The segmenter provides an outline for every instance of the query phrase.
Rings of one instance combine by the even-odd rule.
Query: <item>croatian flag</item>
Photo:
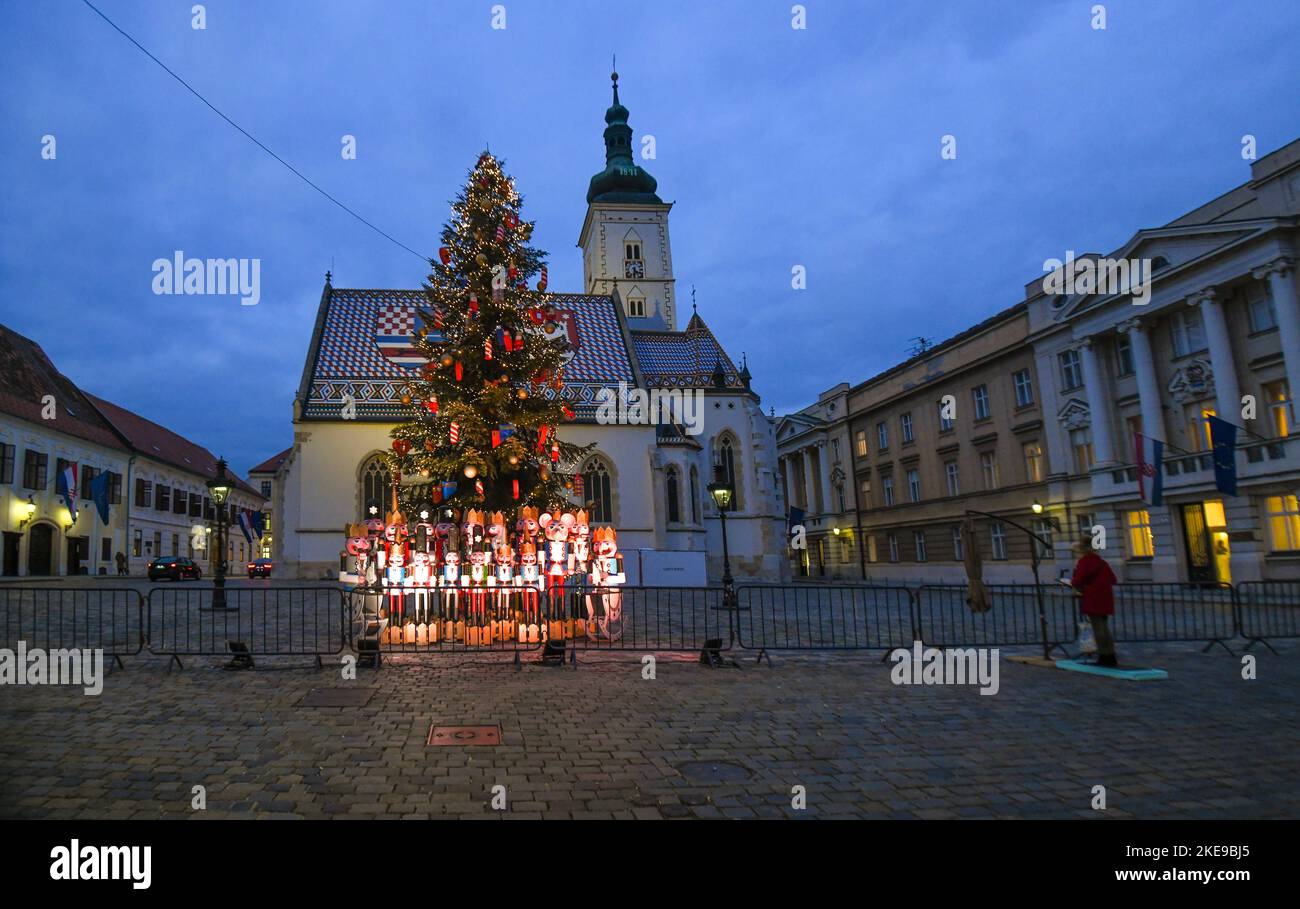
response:
[[[1140,496],[1144,502],[1150,506],[1157,506],[1162,503],[1163,493],[1163,442],[1138,433],[1136,437],[1136,461]]]
[[[252,525],[249,511],[245,510],[240,510],[238,518],[238,523],[247,541],[251,544],[253,542]]]
[[[77,477],[78,467],[77,463],[68,463],[58,476],[57,485],[57,493],[62,496],[64,503],[70,514],[72,523],[76,522],[78,514],[77,503],[78,482]]]

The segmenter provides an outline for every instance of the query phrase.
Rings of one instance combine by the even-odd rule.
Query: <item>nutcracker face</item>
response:
[[[428,553],[418,552],[413,555],[412,560],[413,569],[418,572],[428,570],[430,563],[430,559]]]
[[[383,520],[379,518],[370,518],[365,523],[368,535],[375,538],[383,535],[385,529],[385,525]]]
[[[402,568],[405,563],[405,556],[401,549],[393,549],[388,556],[388,566],[391,568]]]
[[[537,557],[535,553],[526,553],[520,556],[521,566],[524,568],[535,568],[537,565]]]
[[[444,564],[445,568],[449,574],[458,569],[459,565],[459,555],[454,552],[450,552],[445,555]]]
[[[486,565],[487,561],[487,553],[482,551],[475,551],[470,553],[469,560],[472,567],[480,568]]]
[[[362,556],[369,553],[370,547],[370,542],[368,538],[364,536],[353,536],[348,539],[347,544],[347,550],[350,555],[355,556]]]
[[[441,522],[435,526],[434,531],[436,535],[441,541],[446,542],[455,526],[452,522]]]

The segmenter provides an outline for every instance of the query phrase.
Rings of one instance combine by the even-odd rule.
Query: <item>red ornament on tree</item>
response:
[[[460,430],[458,423],[452,422],[449,428],[449,439],[452,444],[456,444],[459,442]]]
[[[484,359],[489,361],[493,359],[493,348],[491,338],[485,338],[484,345]]]
[[[520,491],[519,482],[517,478],[512,481],[512,490],[513,498],[517,500],[520,496]]]
[[[450,263],[451,257],[451,250],[447,247],[444,246],[439,248],[438,254],[442,264],[447,265]]]
[[[480,495],[484,495],[485,490],[483,482],[481,478],[475,480],[475,488],[476,494]]]
[[[546,424],[539,425],[538,436],[537,449],[539,452],[543,450],[546,439],[549,433],[549,428]]]
[[[458,382],[462,381],[463,377],[463,365],[458,359],[454,365],[455,380]]]
[[[426,403],[426,407],[430,413],[436,414],[438,411],[439,404],[436,396],[432,396]]]
[[[558,463],[560,453],[560,449],[558,443],[552,443],[551,450],[551,459],[553,463]]]
[[[392,447],[399,455],[404,456],[411,450],[411,443],[404,439],[395,439],[392,444]]]
[[[469,314],[471,318],[476,317],[479,310],[479,303],[476,295],[471,295],[468,305]]]
[[[546,266],[542,266],[541,268],[539,281],[537,285],[537,289],[540,293],[545,291],[548,283],[548,274]]]

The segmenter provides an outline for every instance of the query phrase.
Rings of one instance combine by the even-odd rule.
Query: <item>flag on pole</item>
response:
[[[111,474],[107,471],[102,471],[92,479],[91,486],[92,500],[98,512],[101,522],[105,524],[109,523],[109,493]]]
[[[1210,431],[1216,486],[1219,491],[1231,496],[1237,496],[1237,474],[1235,456],[1236,435],[1238,427],[1216,416],[1207,416]]]
[[[259,539],[264,535],[265,527],[265,513],[260,510],[252,513],[252,530]]]
[[[1163,442],[1137,432],[1136,437],[1136,461],[1140,496],[1144,502],[1150,506],[1157,506],[1162,503],[1163,493]]]
[[[252,527],[250,515],[249,511],[241,509],[238,516],[238,524],[248,543],[253,543]]]
[[[65,505],[71,516],[71,521],[75,523],[78,515],[77,502],[78,483],[77,479],[78,465],[74,462],[69,462],[59,474],[57,481],[57,492],[63,499]]]

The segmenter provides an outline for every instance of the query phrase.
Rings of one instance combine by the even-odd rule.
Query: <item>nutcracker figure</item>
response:
[[[469,572],[462,577],[462,582],[468,589],[469,612],[467,630],[467,643],[473,646],[487,645],[491,643],[491,630],[487,623],[486,606],[489,582],[491,578],[490,555],[484,544],[480,542],[469,552]]]
[[[501,640],[516,636],[517,624],[511,602],[514,589],[514,554],[507,540],[502,540],[496,547],[493,554],[495,568],[496,600],[495,606],[494,637]]]
[[[571,612],[575,617],[575,635],[581,636],[587,633],[587,622],[584,617],[581,605],[584,599],[588,602],[587,613],[591,611],[589,595],[584,597],[582,590],[587,581],[590,569],[589,516],[585,509],[579,509],[574,515],[574,523],[571,533],[572,542],[570,548],[568,567],[569,584],[572,590]]]
[[[565,576],[567,571],[569,550],[568,539],[569,531],[574,523],[574,516],[570,514],[553,515],[544,512],[538,519],[546,538],[546,560],[545,571],[548,600],[548,634],[551,639],[573,636],[573,623],[570,618],[566,627]]]
[[[444,552],[440,585],[442,592],[442,622],[441,639],[448,642],[456,640],[456,631],[463,628],[463,617],[459,615],[461,578],[460,574],[459,553],[453,548],[449,548]]]
[[[539,628],[540,616],[539,599],[542,582],[535,545],[527,541],[521,544],[519,557],[520,561],[519,572],[515,580],[520,592],[524,620],[519,627],[519,640],[534,643],[539,642]]]
[[[390,546],[387,553],[387,567],[384,573],[384,586],[388,592],[389,608],[389,625],[387,631],[388,643],[402,643],[403,631],[406,568],[404,546],[395,544]]]
[[[434,643],[437,639],[437,627],[430,608],[431,598],[430,588],[434,579],[429,552],[417,551],[412,554],[411,574],[407,582],[414,588],[414,614],[416,625],[416,637],[419,644]]]
[[[616,533],[613,527],[596,528],[593,536],[595,549],[590,578],[592,586],[596,589],[589,601],[589,610],[599,604],[599,616],[589,611],[589,620],[594,620],[598,627],[592,636],[600,636],[612,641],[620,639],[622,630],[622,611],[621,592],[617,589],[626,582],[622,556],[618,554]]]
[[[346,550],[354,561],[354,569],[359,584],[366,585],[369,565],[371,544],[366,532],[366,527],[362,524],[350,524],[347,529],[348,537]]]

